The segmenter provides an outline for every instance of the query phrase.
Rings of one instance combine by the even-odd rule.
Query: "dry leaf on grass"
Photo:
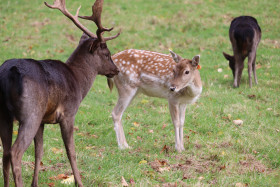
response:
[[[237,183],[236,182],[235,187],[247,187],[248,185],[249,184]]]
[[[146,160],[142,160],[138,163],[141,164],[146,164],[148,162]]]
[[[133,122],[133,124],[135,127],[139,127],[141,125],[137,122]]]
[[[71,175],[71,176],[61,181],[62,184],[67,184],[65,185],[73,184],[75,182],[74,175]]]
[[[54,187],[56,185],[52,182],[47,184],[49,187]]]
[[[163,152],[168,153],[170,148],[166,145],[164,145],[164,146],[160,152],[161,154]]]
[[[60,154],[64,152],[62,151],[64,150],[60,149],[54,147],[50,149],[52,150],[51,151],[56,154]]]
[[[69,178],[70,177],[64,174],[58,174],[57,176],[49,177],[50,180],[61,180]]]

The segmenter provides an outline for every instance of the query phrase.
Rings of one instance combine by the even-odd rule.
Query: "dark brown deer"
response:
[[[252,82],[251,78],[252,70],[254,75],[255,83],[258,84],[256,72],[256,64],[255,66],[257,48],[261,38],[261,29],[256,19],[250,16],[241,16],[234,19],[231,23],[229,31],[229,36],[232,46],[234,56],[232,56],[223,52],[224,57],[229,61],[229,65],[232,70],[234,81],[233,87],[239,87],[244,66],[244,61],[247,56],[248,58],[248,68],[249,84],[252,88]]]
[[[16,187],[23,187],[21,172],[21,161],[24,153],[34,138],[35,146],[35,166],[32,186],[38,186],[38,175],[41,159],[43,155],[43,139],[44,123],[50,124],[59,123],[68,158],[72,168],[76,185],[83,186],[76,162],[76,156],[73,135],[73,129],[75,116],[81,102],[88,92],[94,81],[97,74],[104,75],[111,78],[119,72],[111,58],[110,52],[106,45],[106,41],[116,38],[120,33],[114,36],[105,38],[102,35],[104,31],[110,31],[114,28],[109,29],[105,28],[101,25],[101,16],[103,0],[97,0],[92,7],[93,14],[90,16],[79,17],[81,18],[94,21],[98,28],[95,35],[80,23],[78,19],[79,8],[75,16],[68,12],[65,5],[65,0],[55,0],[54,4],[50,5],[45,2],[46,6],[53,9],[58,9],[66,16],[73,21],[76,26],[85,33],[81,38],[79,44],[66,63],[55,60],[12,59],[4,62],[0,69],[0,135],[4,149],[3,156],[3,167],[4,183],[5,187],[9,187],[9,170],[11,164]],[[13,119],[19,121],[18,137],[12,147]]]

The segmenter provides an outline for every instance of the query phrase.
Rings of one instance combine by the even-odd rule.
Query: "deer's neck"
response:
[[[95,67],[95,63],[89,60],[89,58],[85,58],[87,54],[76,53],[74,52],[66,62],[66,63],[73,72],[75,77],[79,83],[81,95],[82,95],[82,99],[86,96],[90,89],[95,79],[97,74],[98,74],[97,67]]]
[[[197,70],[196,69],[194,79],[192,83],[193,84],[191,84],[187,87],[187,91],[189,95],[195,97],[201,94],[202,90],[202,84],[199,71]]]

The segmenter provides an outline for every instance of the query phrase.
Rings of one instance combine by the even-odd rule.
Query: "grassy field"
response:
[[[126,49],[132,48],[150,50],[168,54],[169,48],[186,58],[191,58],[197,54],[201,54],[201,76],[203,83],[203,92],[198,102],[187,108],[185,127],[185,153],[176,153],[174,145],[174,132],[166,100],[138,96],[124,114],[123,123],[127,139],[132,149],[122,151],[118,149],[112,119],[110,114],[117,100],[117,93],[115,88],[111,94],[107,87],[106,78],[99,76],[81,106],[76,117],[75,139],[78,164],[84,186],[122,186],[122,177],[132,186],[209,186],[280,186],[280,106],[279,102],[280,96],[280,62],[280,4],[278,0],[263,1],[259,0],[237,1],[215,0],[164,0],[156,1],[140,0],[105,0],[102,18],[104,26],[115,26],[114,35],[121,27],[122,33],[120,37],[107,43],[113,54]],[[65,62],[76,46],[82,33],[66,18],[58,11],[48,9],[40,0],[0,0],[0,64],[10,58],[58,59]],[[259,84],[249,88],[247,67],[244,71],[240,88],[232,89],[233,78],[227,62],[222,55],[223,51],[233,54],[228,36],[228,31],[231,20],[239,15],[251,15],[257,19],[262,29],[262,39],[257,52],[257,72]],[[60,174],[71,175],[71,170],[61,137],[59,125],[46,125],[44,137],[44,156],[42,162],[43,169],[39,175],[39,186],[63,186],[61,180],[54,178]],[[29,186],[32,180],[34,156],[34,148],[33,143],[24,154],[22,168],[25,186]],[[81,3],[80,15],[90,15],[92,0],[76,1],[69,1],[67,3],[68,10],[74,13]],[[95,32],[95,25],[87,21],[81,22]],[[244,121],[243,125],[237,126],[233,122],[236,118]],[[2,160],[1,162],[0,186],[3,186]],[[14,140],[17,133],[17,125],[15,125]],[[0,145],[0,156],[2,157],[3,149]],[[13,180],[11,175],[10,180],[13,186]]]

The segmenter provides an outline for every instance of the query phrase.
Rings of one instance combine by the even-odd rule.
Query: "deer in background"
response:
[[[116,85],[119,96],[118,101],[112,113],[117,140],[119,148],[122,149],[129,148],[125,136],[121,121],[123,113],[136,95],[142,93],[148,96],[168,99],[169,108],[175,131],[175,147],[178,152],[184,151],[183,133],[183,129],[185,118],[185,113],[187,104],[195,103],[199,97],[202,91],[202,85],[199,71],[197,69],[200,60],[200,56],[194,56],[192,60],[185,59],[170,50],[172,56],[154,52],[141,50],[129,49],[116,54],[112,56],[113,60],[120,71],[120,73],[112,79],[108,79],[108,84],[111,91],[113,87],[113,83]]]
[[[247,56],[248,58],[248,68],[249,84],[252,88],[252,84],[251,75],[253,70],[255,83],[258,84],[256,72],[256,64],[255,66],[257,48],[261,38],[261,29],[256,19],[252,17],[248,16],[241,16],[234,19],[231,23],[229,31],[229,36],[232,46],[234,57],[224,52],[223,53],[224,57],[229,61],[229,65],[233,73],[234,81],[233,87],[239,87],[244,66],[244,61]]]
[[[41,159],[43,155],[43,139],[44,123],[50,124],[59,123],[68,158],[70,162],[74,176],[76,185],[83,186],[76,162],[76,156],[74,144],[73,131],[75,116],[81,102],[88,92],[98,74],[112,77],[119,73],[118,69],[112,61],[109,49],[107,48],[106,41],[116,38],[120,33],[114,36],[105,38],[101,35],[105,31],[110,31],[114,28],[109,29],[105,28],[101,25],[101,17],[103,0],[97,0],[92,7],[93,12],[92,16],[79,16],[81,18],[94,21],[98,28],[95,35],[91,32],[79,22],[78,17],[80,7],[74,16],[66,10],[65,0],[55,0],[54,4],[50,5],[45,2],[45,5],[53,9],[58,9],[74,23],[78,28],[84,32],[81,38],[78,46],[69,58],[66,63],[56,60],[11,59],[4,62],[0,69],[0,135],[4,149],[3,156],[3,167],[4,183],[5,187],[9,187],[9,171],[11,163],[16,187],[23,187],[21,172],[21,161],[24,153],[34,138],[35,148],[35,166],[32,186],[38,186],[38,175]],[[12,142],[13,122],[14,118],[19,122],[19,126],[18,135],[12,147]]]

